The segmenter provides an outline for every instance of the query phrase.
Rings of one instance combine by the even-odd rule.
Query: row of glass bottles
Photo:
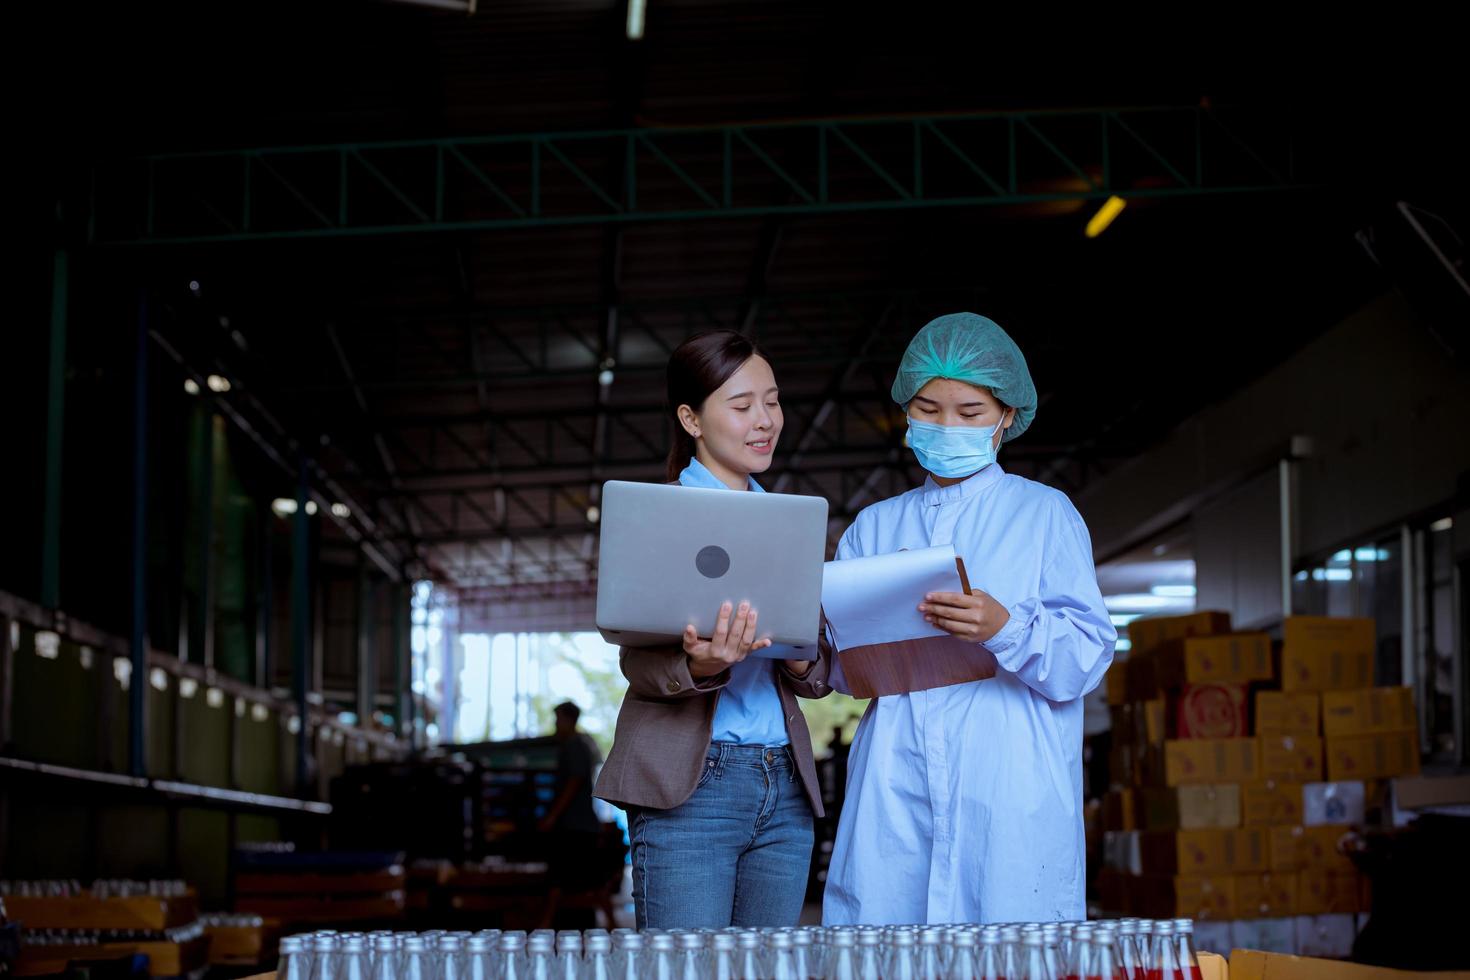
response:
[[[645,931],[519,932],[337,933],[329,930],[282,940],[279,980],[827,980],[1189,980],[1200,980],[1190,920],[1120,920],[1087,922],[973,925]]]

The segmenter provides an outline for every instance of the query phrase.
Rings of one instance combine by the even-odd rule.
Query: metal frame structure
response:
[[[216,396],[220,409],[296,481],[298,539],[306,500],[349,502],[353,519],[337,522],[389,578],[440,573],[469,596],[520,596],[516,589],[570,588],[584,598],[595,588],[597,503],[603,479],[656,479],[662,468],[662,407],[615,398],[607,374],[651,380],[678,342],[701,329],[732,328],[761,340],[802,385],[784,396],[792,454],[770,476],[776,488],[828,496],[834,530],[866,503],[910,480],[889,403],[865,375],[897,358],[898,327],[923,300],[977,289],[873,290],[771,295],[766,284],[787,220],[802,216],[871,211],[1035,205],[1123,197],[1143,199],[1281,191],[1315,186],[1293,153],[1291,119],[1197,106],[879,116],[266,148],[158,155],[101,164],[94,169],[88,195],[86,242],[103,251],[604,225],[595,303],[514,309],[477,304],[458,244],[460,300],[448,309],[391,313],[365,325],[337,318],[323,328],[341,377],[247,385],[248,394]],[[628,302],[620,290],[624,229],[634,224],[763,216],[743,294],[656,302]],[[358,458],[338,453],[336,476],[306,449],[316,434],[289,432],[276,421],[278,398],[305,400],[350,395],[365,434]],[[1099,437],[1085,445],[1020,447],[1009,454],[1024,473],[1074,488],[1123,452]],[[386,327],[424,354],[431,369],[385,376],[358,352],[358,327]],[[417,390],[463,391],[475,409],[394,414],[383,403]],[[570,400],[551,409],[506,412],[503,390],[556,385]],[[159,329],[148,328],[152,339],[200,381]],[[53,318],[53,338],[64,338],[65,306]],[[66,287],[65,251],[58,251],[58,290]],[[298,700],[309,685],[296,678]]]
[[[1278,121],[1199,106],[886,116],[676,128],[648,128],[267,148],[157,155],[102,166],[93,174],[88,237],[94,243],[137,245],[261,241],[717,218],[741,215],[808,215],[849,211],[1013,205],[1127,195],[1136,198],[1247,192],[1301,187],[1289,135]]]

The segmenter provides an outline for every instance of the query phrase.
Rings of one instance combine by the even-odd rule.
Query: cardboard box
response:
[[[1247,685],[1230,683],[1200,683],[1187,685],[1169,694],[1167,700],[1168,737],[1181,739],[1245,737],[1249,736],[1247,701]]]
[[[1140,735],[1145,743],[1151,745],[1161,745],[1169,735],[1167,731],[1167,701],[1163,698],[1155,698],[1138,704],[1138,719],[1140,726]]]
[[[1397,778],[1388,783],[1393,788],[1388,798],[1388,809],[1395,827],[1405,827],[1424,811],[1459,816],[1470,816],[1470,776],[1446,776],[1432,777],[1410,776]],[[1373,799],[1371,783],[1368,798]]]
[[[1162,789],[1141,790],[1143,827],[1152,830],[1222,828],[1241,827],[1241,805],[1240,786],[1233,784],[1205,784]]]
[[[1125,704],[1121,705],[1112,705],[1108,706],[1109,728],[1113,735],[1113,742],[1120,741],[1130,737],[1132,732],[1131,721],[1132,713],[1130,705]]]
[[[1323,958],[1281,955],[1254,950],[1236,949],[1231,953],[1229,967],[1229,980],[1332,980],[1453,980],[1470,980],[1470,971],[1443,971],[1428,973],[1371,966]]]
[[[1221,920],[1234,918],[1236,905],[1236,877],[1229,875],[1185,875],[1181,876],[1146,876],[1135,879],[1132,884],[1135,894],[1133,909],[1138,915],[1154,918],[1170,918],[1181,917],[1210,920]]]
[[[1195,933],[1199,971],[1198,980],[1228,980],[1228,962],[1225,957],[1220,954],[1205,951],[1200,946],[1201,929],[1197,925]],[[1214,923],[1209,925],[1213,928],[1220,928],[1224,930],[1222,934],[1226,938],[1225,947],[1229,945],[1228,923]],[[1211,935],[1216,935],[1212,930]]]
[[[1281,781],[1307,782],[1321,780],[1323,771],[1323,740],[1316,736],[1294,735],[1261,736],[1257,740],[1260,747],[1260,772],[1263,778]]]
[[[1293,954],[1296,946],[1296,930],[1295,917],[1287,918],[1255,919],[1241,919],[1232,923],[1232,938],[1235,949],[1232,953],[1232,980],[1234,980],[1234,961],[1238,950],[1249,950]],[[1271,977],[1275,980],[1274,972]]]
[[[69,944],[32,945],[23,947],[15,966],[16,976],[44,976],[77,975],[68,969],[72,964],[83,966],[89,961],[139,956],[147,957],[149,975],[172,977],[202,973],[208,965],[209,939],[202,935],[197,938],[176,943],[164,940],[134,940]]]
[[[1136,785],[1141,779],[1136,747],[1129,741],[1115,741],[1109,753],[1109,775],[1112,786],[1127,786]]]
[[[1463,776],[1411,777],[1394,779],[1392,785],[1396,806],[1406,809],[1422,809],[1427,807],[1456,806],[1470,803],[1470,775]]]
[[[1298,876],[1294,873],[1274,874],[1273,873],[1240,875],[1235,876],[1235,917],[1265,918],[1299,914],[1298,891]]]
[[[1282,690],[1289,692],[1346,690],[1372,687],[1376,641],[1375,625],[1373,619],[1293,616],[1286,619],[1283,626],[1282,662],[1280,676]]]
[[[1308,827],[1328,825],[1362,825],[1366,815],[1366,785],[1360,781],[1307,783],[1302,787],[1303,809],[1301,823]]]
[[[1420,755],[1417,731],[1393,733],[1330,737],[1325,740],[1326,761],[1326,777],[1328,781],[1375,779],[1418,774],[1420,767]]]
[[[1131,650],[1126,665],[1127,669],[1125,683],[1126,696],[1129,701],[1140,702],[1159,696],[1161,689],[1158,679],[1156,658],[1150,653],[1141,653]]]
[[[1103,829],[1109,831],[1128,831],[1140,829],[1138,799],[1137,791],[1130,788],[1116,788],[1108,791],[1102,798],[1101,817]]]
[[[1254,728],[1253,735],[1287,734],[1320,735],[1320,717],[1321,697],[1317,692],[1291,693],[1280,691],[1258,691],[1255,695]]]
[[[205,933],[209,941],[209,964],[224,966],[255,966],[261,963],[278,937],[270,934],[275,931],[264,926],[216,926],[205,926]]]
[[[1201,636],[1228,633],[1231,627],[1229,614],[1224,612],[1205,611],[1181,616],[1157,617],[1147,617],[1132,621],[1127,628],[1128,636],[1132,644],[1130,655],[1149,654],[1157,647],[1170,640],[1191,636]]]
[[[1116,869],[1105,867],[1098,871],[1096,880],[1099,901],[1103,910],[1120,915],[1133,915],[1134,911],[1137,878]]]
[[[1209,783],[1237,783],[1255,781],[1260,778],[1260,767],[1256,740],[1247,738],[1231,739],[1207,739],[1169,740],[1164,743],[1164,782],[1169,786]]]
[[[1307,869],[1298,873],[1298,912],[1305,915],[1336,914],[1342,913],[1353,914],[1368,910],[1367,879],[1356,872],[1318,869]]]
[[[1371,734],[1419,730],[1412,689],[1408,687],[1389,687],[1342,691],[1328,691],[1321,694],[1323,733],[1328,736]]]
[[[1103,836],[1102,857],[1104,867],[1127,874],[1136,875],[1143,873],[1143,868],[1140,856],[1140,831],[1106,831]]]
[[[1304,828],[1297,826],[1293,827],[1282,826],[1269,828],[1269,841],[1268,845],[1269,859],[1269,867],[1272,872],[1283,873],[1302,870],[1305,866],[1303,859],[1300,838]]]
[[[1158,665],[1158,679],[1166,689],[1180,689],[1186,685],[1208,683],[1242,683],[1270,680],[1273,676],[1270,637],[1264,633],[1239,633],[1210,636],[1196,636],[1168,641],[1154,652]]]
[[[1264,828],[1238,828],[1167,831],[1144,831],[1139,834],[1141,866],[1144,874],[1170,875],[1205,875],[1270,871],[1267,854],[1268,836]]]
[[[1330,826],[1307,827],[1269,827],[1269,869],[1274,872],[1289,872],[1315,869],[1345,872],[1355,871],[1350,859],[1338,849],[1338,842],[1352,830],[1347,826]]]
[[[1241,788],[1243,826],[1300,825],[1303,821],[1303,801],[1302,784],[1267,780],[1259,782],[1244,784]]]
[[[1165,785],[1164,751],[1162,742],[1158,745],[1140,745],[1136,747],[1137,770],[1139,778],[1136,785],[1141,786],[1160,786]]]
[[[1331,915],[1302,915],[1297,918],[1297,950],[1300,955],[1314,957],[1345,958],[1351,955],[1357,932],[1354,916],[1350,914]]]
[[[1356,867],[1348,856],[1338,847],[1344,838],[1353,833],[1353,828],[1345,825],[1320,825],[1303,828],[1300,844],[1304,870],[1355,871]]]
[[[10,896],[3,901],[9,918],[37,930],[133,930],[159,932],[194,922],[198,914],[198,899],[191,891],[188,895],[175,898],[161,898],[149,896],[94,898],[88,893],[67,897],[33,896]]]

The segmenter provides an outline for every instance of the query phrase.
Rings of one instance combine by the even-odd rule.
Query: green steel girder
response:
[[[269,148],[149,156],[100,165],[93,174],[89,235],[95,243],[139,245],[298,239],[768,215],[1022,204],[1105,198],[1115,194],[1135,198],[1250,192],[1312,186],[1296,173],[1289,126],[1263,114],[1198,107],[1139,107],[1076,110],[892,116],[692,127],[589,131]]]

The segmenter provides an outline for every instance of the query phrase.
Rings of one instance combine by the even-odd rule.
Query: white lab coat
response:
[[[986,592],[1009,610],[1010,621],[986,645],[999,662],[996,678],[873,700],[863,718],[851,749],[847,791],[825,893],[823,921],[829,924],[1047,921],[1085,918],[1085,851],[1082,815],[1082,696],[1097,686],[1112,659],[1116,633],[1099,593],[1087,529],[1064,493],[1004,472],[997,462],[953,487],[925,486],[866,508],[844,535],[837,550],[838,560],[948,544],[963,558],[972,587]],[[833,687],[846,689],[838,664],[833,664]]]

